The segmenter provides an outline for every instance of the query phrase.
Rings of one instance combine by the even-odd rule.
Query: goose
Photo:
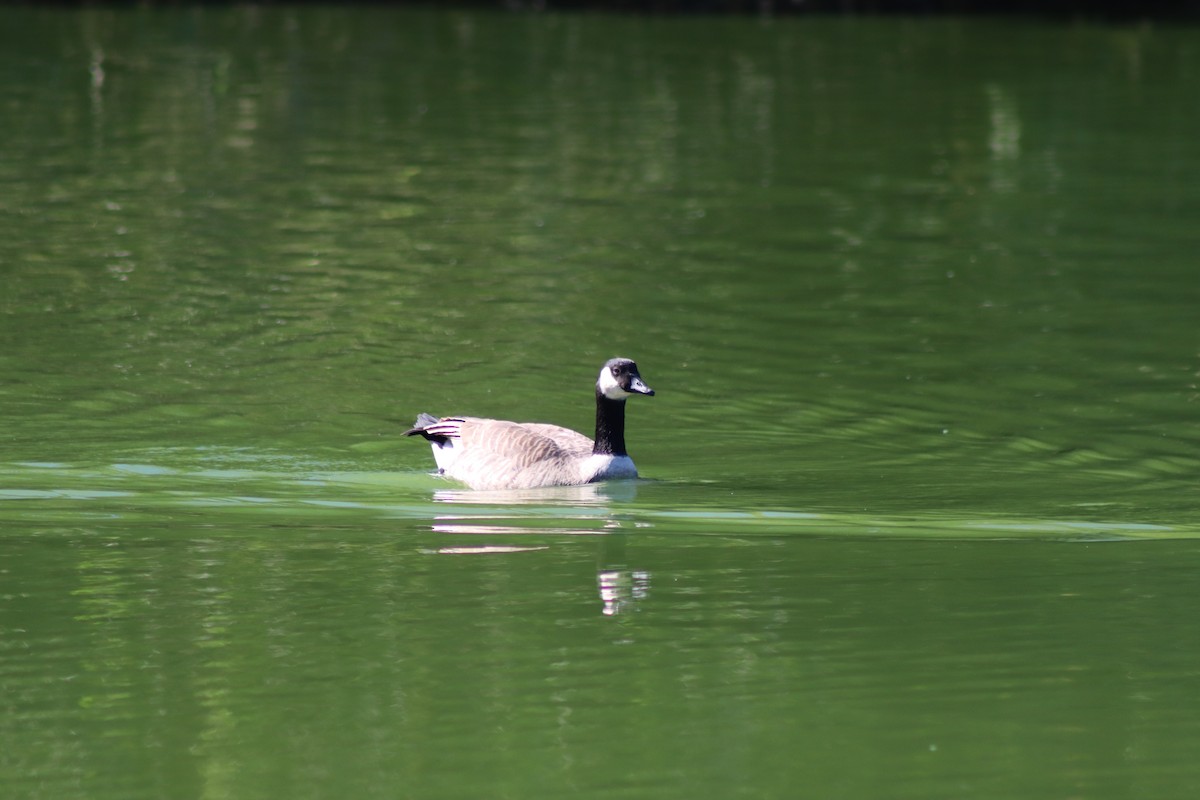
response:
[[[430,443],[439,473],[459,481],[476,490],[529,489],[565,485],[580,485],[608,479],[634,478],[638,473],[626,450],[624,431],[626,398],[636,395],[652,396],[656,393],[643,382],[635,362],[627,358],[611,358],[601,368],[595,385],[596,425],[594,441],[583,434],[567,428],[545,423],[527,423],[463,416],[438,418],[426,413],[420,414],[412,428],[404,432],[405,436],[422,436]]]

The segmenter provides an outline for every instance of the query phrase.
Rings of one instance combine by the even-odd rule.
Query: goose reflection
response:
[[[650,575],[649,571],[632,569],[627,562],[626,549],[628,535],[624,533],[615,533],[601,539],[598,571],[597,572],[597,586],[602,604],[602,613],[606,616],[614,616],[636,610],[638,604],[649,595]]]
[[[558,507],[566,505],[599,506],[615,501],[630,502],[636,498],[638,481],[631,480],[602,483],[596,483],[573,486],[557,486],[532,489],[492,490],[447,489],[436,491],[433,495],[434,502],[473,505],[493,504],[507,506],[517,505],[526,506],[543,505],[553,507],[549,509],[528,509],[533,513],[554,513]]]
[[[615,500],[627,502],[636,497],[636,488],[633,482],[614,483],[519,490],[480,491],[466,490],[442,490],[433,495],[434,502],[452,505],[459,509],[459,513],[443,513],[435,515],[432,528],[436,532],[455,534],[598,534],[621,528],[624,523],[610,511],[609,504]]]
[[[432,530],[441,534],[516,537],[556,535],[599,535],[596,584],[603,616],[615,616],[633,611],[648,596],[651,579],[649,571],[635,569],[629,563],[627,555],[627,530],[640,524],[611,511],[612,501],[628,502],[636,497],[636,481],[624,481],[600,484],[503,491],[441,490],[434,494],[434,502],[455,507],[433,517]],[[521,545],[510,542],[504,543],[439,547],[436,552],[443,555],[511,554],[550,549],[549,545]]]

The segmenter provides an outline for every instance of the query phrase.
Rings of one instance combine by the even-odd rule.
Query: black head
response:
[[[612,400],[622,400],[634,394],[652,396],[656,393],[643,382],[635,362],[627,358],[613,358],[606,362],[600,372],[597,382],[597,393]]]

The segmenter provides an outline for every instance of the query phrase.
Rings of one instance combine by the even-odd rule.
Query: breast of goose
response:
[[[635,362],[627,358],[612,358],[600,370],[595,386],[596,422],[594,440],[571,429],[545,423],[525,423],[466,416],[437,417],[424,413],[419,415],[413,427],[403,433],[407,436],[421,436],[430,442],[439,473],[460,481],[477,490],[537,488],[560,485],[576,485],[611,479],[637,477],[637,470],[625,447],[625,402],[634,395],[654,396],[654,391],[642,380]]]

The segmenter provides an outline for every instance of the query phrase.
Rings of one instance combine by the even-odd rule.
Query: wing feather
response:
[[[582,473],[576,478],[580,460],[591,454],[594,443],[587,436],[563,427],[545,423],[523,423],[471,417],[448,417],[427,426],[426,433],[446,438],[454,453],[452,460],[446,459],[445,473],[477,489],[502,488],[534,488],[547,485],[587,482]]]

